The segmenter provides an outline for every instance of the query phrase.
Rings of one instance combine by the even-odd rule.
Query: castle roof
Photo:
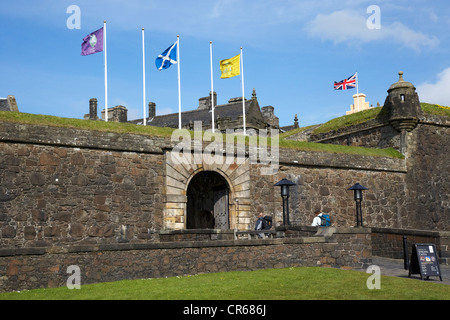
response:
[[[5,98],[0,98],[0,111],[10,111],[8,100]]]
[[[404,81],[403,76],[404,73],[401,71],[399,71],[398,74],[399,75],[399,79],[397,83],[392,84],[388,90],[388,92],[390,92],[395,89],[404,88],[410,88],[415,90],[416,89],[412,83],[410,82]]]
[[[243,115],[242,98],[241,99],[227,104],[219,105],[215,106],[214,111],[214,116],[215,120],[219,118],[228,118],[233,121],[236,120]],[[181,113],[181,119],[183,127],[195,121],[201,121],[204,126],[210,126],[212,121],[212,110],[208,109],[194,109],[196,110],[185,111]],[[148,121],[147,124],[149,125],[161,127],[171,127],[178,128],[179,114],[177,113],[171,113],[173,114],[159,115]],[[245,100],[245,106],[246,116],[247,116],[251,107],[252,100]]]
[[[229,100],[227,104],[217,105],[214,108],[214,117],[215,127],[221,130],[242,128],[243,110],[243,105],[242,101],[243,97],[237,97]],[[202,121],[202,128],[212,128],[211,96],[199,99],[200,105],[197,109],[181,112],[181,128],[191,128],[196,121]],[[255,90],[253,90],[252,98],[248,100],[244,98],[246,125],[248,128],[263,129],[267,127],[267,121],[260,108],[256,96]],[[178,128],[179,124],[179,112],[162,115],[157,115],[147,118],[146,124],[153,126]],[[142,123],[144,119],[137,119],[128,122],[137,123]]]

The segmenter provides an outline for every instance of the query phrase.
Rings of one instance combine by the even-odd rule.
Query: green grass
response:
[[[36,125],[43,125],[61,127],[108,132],[137,134],[150,136],[171,137],[172,133],[175,129],[171,128],[138,125],[127,123],[108,122],[56,117],[54,116],[43,115],[13,112],[0,111],[0,120],[7,122],[15,122]],[[306,151],[353,154],[382,157],[403,158],[402,154],[393,149],[378,149],[337,145],[285,140],[280,134],[279,147]],[[268,137],[267,145],[271,145],[271,139]],[[223,134],[223,142],[225,143],[227,137]],[[246,136],[246,145],[250,139]],[[194,137],[194,132],[192,131],[190,136]]]
[[[381,149],[350,146],[337,145],[333,144],[326,144],[310,142],[301,141],[285,140],[280,140],[279,145],[282,148],[296,149],[298,150],[318,152],[339,153],[357,155],[377,157],[387,157],[392,158],[403,159],[405,156],[398,151],[392,148]]]
[[[318,127],[312,131],[312,134],[324,133],[346,127],[359,124],[370,120],[375,118],[381,114],[383,109],[382,107],[373,108],[355,113],[332,119],[329,121]]]
[[[280,139],[284,139],[295,134],[305,131],[311,128],[316,126],[317,125],[312,125],[310,126],[309,126],[298,128],[285,132],[281,133],[280,135]]]
[[[146,279],[140,280],[127,280],[115,282],[84,285],[79,289],[70,290],[66,287],[50,289],[40,289],[18,292],[0,293],[0,300],[130,300],[309,300],[327,299],[334,300],[450,300],[450,285],[428,282],[415,279],[381,276],[381,289],[368,289],[366,282],[370,275],[364,272],[316,267],[299,267],[297,268],[271,269],[244,272],[243,271],[203,274],[192,276]]]
[[[25,124],[40,125],[88,130],[107,132],[136,134],[154,136],[170,137],[174,129],[170,128],[138,125],[129,123],[125,123],[98,121],[71,118],[67,118],[45,115],[16,112],[0,111],[0,120],[7,122],[16,122]]]
[[[332,119],[329,121],[316,128],[312,132],[312,134],[316,134],[329,132],[333,130],[337,130],[341,128],[359,124],[373,119],[379,116],[382,116],[384,111],[382,107],[373,108],[348,115],[343,116]],[[425,114],[429,114],[441,116],[445,116],[450,117],[450,107],[438,105],[438,104],[421,103],[422,110]]]
[[[141,126],[128,123],[122,123],[86,120],[81,119],[67,118],[45,115],[16,112],[0,111],[0,120],[8,122],[18,122],[26,124],[44,125],[60,127],[64,127],[108,132],[125,133],[170,137],[174,129],[172,128],[165,128],[150,126]],[[382,111],[382,107],[376,107],[356,113],[335,118],[319,126],[313,130],[313,134],[322,133],[365,122],[380,116]],[[450,107],[426,103],[420,103],[424,113],[450,117]],[[291,135],[309,129],[311,126],[293,130],[279,135],[281,142]]]
[[[442,106],[437,104],[421,103],[421,106],[424,113],[431,114],[441,116],[445,116],[450,117],[450,107],[446,106]]]

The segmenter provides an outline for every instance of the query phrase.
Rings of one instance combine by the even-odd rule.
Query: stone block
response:
[[[29,175],[29,180],[32,185],[37,186],[41,186],[45,184],[45,179],[44,175],[38,172],[34,172]]]
[[[42,152],[39,158],[39,164],[42,166],[58,166],[60,163],[60,159],[59,159],[52,154],[46,153],[44,152],[43,154]]]
[[[0,229],[1,233],[0,233],[2,238],[9,238],[11,239],[16,237],[16,230],[13,226],[7,225]]]
[[[27,240],[34,240],[36,237],[36,233],[37,235],[35,228],[32,226],[26,226],[24,229],[24,239]]]
[[[71,159],[71,164],[74,165],[84,165],[86,161],[84,156],[81,152],[77,152],[77,153],[72,154]]]

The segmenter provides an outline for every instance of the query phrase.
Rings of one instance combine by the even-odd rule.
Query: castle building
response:
[[[211,272],[311,266],[364,269],[371,265],[373,256],[399,259],[403,257],[405,235],[409,251],[416,242],[434,244],[438,259],[447,265],[450,261],[450,163],[447,156],[450,151],[450,116],[423,109],[413,84],[404,80],[400,71],[398,80],[389,87],[384,106],[376,116],[364,122],[319,133],[294,131],[288,139],[316,142],[310,145],[335,144],[367,148],[327,148],[319,151],[293,147],[258,148],[277,157],[277,169],[263,175],[266,162],[253,160],[250,149],[242,156],[210,159],[206,146],[185,162],[173,155],[177,142],[164,135],[97,131],[93,129],[0,120],[0,292],[67,285],[67,267],[79,265],[85,283],[163,277]],[[266,128],[277,124],[272,107],[259,108],[255,95],[245,103],[249,128]],[[231,100],[222,108],[217,106],[218,119],[229,117],[228,126],[233,129],[240,128],[239,117],[242,112],[242,100]],[[183,126],[188,129],[191,121],[203,120],[206,129],[211,115],[208,98],[202,98],[198,109],[183,113]],[[258,212],[273,216],[274,230],[267,231],[276,238],[248,239],[261,231],[253,231]],[[349,187],[356,183],[364,185],[364,200],[360,202],[364,224],[355,226],[355,199]],[[315,208],[331,215],[333,225],[329,229],[310,226]],[[107,110],[113,121],[126,122],[126,107]],[[153,114],[148,123],[179,127],[175,113],[173,122]],[[288,203],[276,183],[283,179],[291,180]],[[91,98],[88,119],[96,119],[96,100]],[[381,153],[368,148],[389,149]]]
[[[217,105],[217,93],[213,92],[214,106],[214,129],[223,133],[228,129],[238,132],[243,130],[243,114],[242,97],[232,98],[225,104]],[[253,129],[256,134],[259,130],[266,129],[279,129],[279,118],[275,115],[273,106],[266,106],[261,108],[257,99],[255,89],[253,89],[252,98],[248,100],[244,98],[246,125],[246,129]],[[197,109],[181,112],[182,129],[194,130],[194,122],[201,121],[203,130],[212,129],[212,110],[211,95],[199,99],[199,104]],[[148,116],[146,119],[146,125],[161,127],[179,128],[179,114],[175,113],[162,115],[156,115],[156,105],[153,101],[148,104]],[[137,124],[144,124],[144,118],[127,121],[127,109],[123,105],[108,109],[108,120],[119,122],[127,122]],[[97,100],[94,98],[90,100],[90,113],[85,115],[84,119],[98,120],[97,115]],[[106,118],[102,110],[102,119]]]
[[[12,95],[8,95],[8,97],[6,98],[0,98],[0,111],[8,111],[17,112],[19,111],[15,97]]]
[[[369,106],[369,102],[365,101],[366,96],[364,93],[361,93],[353,95],[354,103],[350,105],[350,111],[347,111],[346,114],[347,115],[372,108],[373,107]]]

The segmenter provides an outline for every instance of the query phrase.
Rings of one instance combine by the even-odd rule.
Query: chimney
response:
[[[97,112],[97,99],[95,98],[91,98],[89,101],[89,120],[96,120],[98,119]]]
[[[121,105],[119,105],[113,108],[113,121],[118,122],[127,122],[127,108]]]
[[[271,126],[269,127],[275,128],[279,128],[279,119],[274,113],[274,107],[272,106],[266,106],[261,108],[261,112],[265,122]]]
[[[15,97],[16,96],[10,95],[8,95],[7,98],[10,107],[10,111],[15,112],[19,112],[17,104]]]
[[[127,122],[127,108],[121,105],[119,105],[112,108],[108,108],[108,120],[112,122]],[[102,116],[102,120],[105,120],[105,109],[101,111]]]
[[[148,105],[148,118],[151,119],[155,117],[156,115],[156,103],[152,102],[149,102]]]
[[[199,105],[198,110],[202,110],[206,109],[207,110],[211,110],[212,105],[211,102],[211,92],[207,97],[203,97],[199,99]],[[217,104],[217,96],[216,92],[213,92],[214,106],[218,105]]]

